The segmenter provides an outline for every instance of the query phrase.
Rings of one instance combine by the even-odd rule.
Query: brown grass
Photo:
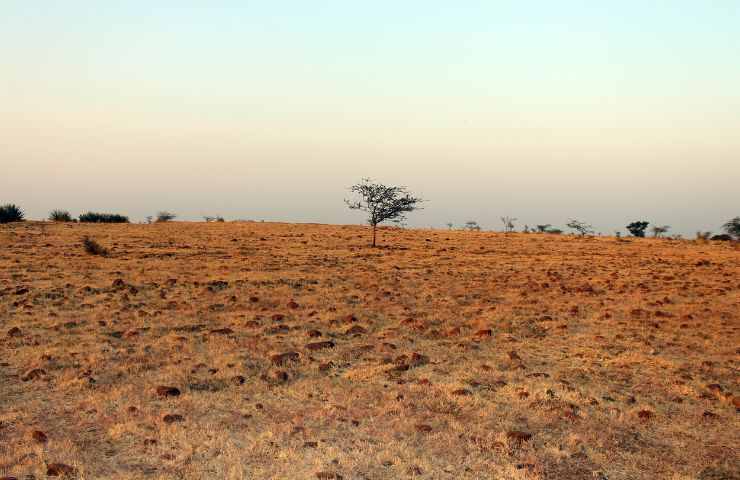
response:
[[[461,479],[683,479],[738,478],[738,362],[740,351],[740,251],[726,243],[460,232],[381,230],[382,249],[368,249],[368,231],[362,227],[249,223],[94,225],[28,223],[0,228],[0,476],[46,478],[47,472],[87,479],[438,478]],[[110,249],[107,257],[85,255],[78,243],[83,235],[95,236]]]

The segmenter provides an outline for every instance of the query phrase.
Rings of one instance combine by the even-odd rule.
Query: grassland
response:
[[[384,248],[371,249],[363,227],[258,223],[168,223],[149,225],[93,225],[25,223],[0,228],[0,476],[39,480],[51,475],[90,479],[332,479],[448,478],[453,479],[737,479],[739,470],[740,249],[728,243],[385,229],[379,235]],[[86,255],[80,240],[88,234],[110,251],[107,256]]]

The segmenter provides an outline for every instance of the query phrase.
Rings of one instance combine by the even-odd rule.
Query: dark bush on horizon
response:
[[[156,222],[160,223],[165,222],[167,222],[175,219],[176,218],[176,214],[169,212],[165,211],[161,211],[157,213]]]
[[[24,221],[24,214],[20,207],[14,204],[6,204],[1,206],[0,207],[0,224],[15,222],[20,222]]]
[[[733,239],[732,235],[726,234],[718,234],[711,237],[711,240],[716,241],[732,241]]]
[[[60,222],[70,222],[74,221],[72,217],[68,211],[62,210],[54,210],[50,212],[48,219],[51,221]]]
[[[740,217],[736,217],[725,223],[722,227],[726,234],[739,240],[740,240]]]
[[[643,238],[645,237],[645,231],[650,223],[646,221],[635,221],[626,226],[627,229],[634,237]]]
[[[79,221],[85,223],[129,223],[129,217],[117,214],[89,212],[79,216]]]

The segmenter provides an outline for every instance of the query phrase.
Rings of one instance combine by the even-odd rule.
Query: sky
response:
[[[740,0],[508,0],[375,0],[255,1],[129,0],[125,2],[0,0],[0,203],[19,203],[30,218],[42,219],[53,209],[118,212],[138,221],[165,209],[188,221],[215,214],[230,219],[361,224],[363,216],[345,207],[349,186],[365,177],[404,186],[425,199],[424,209],[409,215],[408,226],[442,228],[475,219],[485,229],[502,229],[501,216],[517,217],[517,227],[547,223],[562,227],[571,217],[591,223],[599,233],[612,234],[634,219],[672,226],[672,232],[693,236],[695,230],[717,230],[740,209]]]

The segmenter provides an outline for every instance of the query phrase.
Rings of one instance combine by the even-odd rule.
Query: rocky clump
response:
[[[271,360],[274,365],[279,366],[285,365],[292,362],[297,362],[300,357],[300,353],[293,351],[289,351],[291,352],[287,352],[280,354],[276,354],[271,356]]]
[[[157,386],[156,391],[157,395],[162,398],[171,397],[178,397],[181,393],[179,389],[175,387],[167,386]]]
[[[75,475],[77,470],[73,467],[63,463],[53,463],[47,465],[47,476],[54,477],[58,477],[71,476]]]
[[[184,421],[184,417],[182,415],[178,414],[165,414],[162,419],[164,423],[168,424],[179,423]]]
[[[318,350],[334,348],[336,344],[332,341],[324,341],[322,342],[316,342],[305,345],[306,350],[316,351]]]

